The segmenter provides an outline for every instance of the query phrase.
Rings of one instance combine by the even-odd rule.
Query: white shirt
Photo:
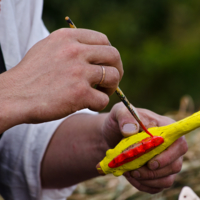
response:
[[[0,0],[1,7],[0,16],[0,41],[5,61],[6,68],[9,69],[17,65],[32,46],[40,40],[44,38],[49,34],[43,23],[42,18],[41,20],[43,5],[43,0]]]
[[[75,187],[71,187],[59,190],[44,190],[41,188],[40,177],[40,164],[47,146],[55,130],[64,119],[60,120],[36,125],[26,124],[18,125],[6,131],[0,141],[0,194],[7,200],[19,199],[22,200],[54,200],[52,199],[61,200],[65,200],[67,196],[70,196]],[[49,34],[45,27],[41,18],[42,14],[43,4],[43,0],[1,0],[0,3],[1,8],[0,15],[0,41],[7,70],[8,70],[15,66],[19,63],[26,53],[35,43],[44,38]],[[86,112],[91,112],[87,110]]]
[[[29,125],[25,124],[16,126],[12,128],[5,132],[0,142],[0,192],[3,197],[7,200],[34,200],[38,199],[45,200],[65,200],[73,191],[75,187],[70,187],[65,189],[57,190],[45,190],[41,188],[40,175],[40,168],[41,162],[47,146],[55,130],[61,122],[62,120],[52,122],[39,124],[37,125]]]

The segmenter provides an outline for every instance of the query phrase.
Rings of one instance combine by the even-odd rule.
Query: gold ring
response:
[[[105,68],[102,66],[101,65],[102,71],[102,78],[99,84],[99,85],[102,84],[105,78]]]

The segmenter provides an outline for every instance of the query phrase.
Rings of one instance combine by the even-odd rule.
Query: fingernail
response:
[[[124,124],[122,130],[124,133],[136,133],[134,132],[138,129],[137,128],[136,124],[130,124],[132,123],[128,124]]]
[[[155,170],[158,169],[159,165],[158,161],[154,161],[149,163],[149,167],[151,170]]]
[[[137,179],[140,178],[141,175],[140,175],[139,171],[135,170],[137,171],[132,171],[131,174],[132,177]]]

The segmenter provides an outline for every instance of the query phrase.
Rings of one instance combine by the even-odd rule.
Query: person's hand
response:
[[[175,174],[181,170],[182,162],[182,156],[186,153],[187,149],[187,144],[185,138],[181,137],[175,142],[166,150],[152,159],[144,166],[136,170],[129,172],[124,173],[124,175],[131,184],[139,190],[150,193],[156,193],[161,191],[166,188],[170,187],[173,183],[175,178]],[[110,148],[114,148],[115,145],[124,137],[126,137],[136,133],[139,131],[139,125],[123,104],[119,103],[114,106],[104,123],[102,130],[102,132]],[[141,120],[147,128],[158,126],[162,126],[167,125],[175,121],[165,116],[161,116],[148,110],[144,109],[138,109],[137,107],[136,111],[140,117]]]
[[[187,149],[187,145],[186,141],[184,137],[182,137],[177,140],[166,150],[152,159],[144,166],[136,170],[129,172],[125,172],[124,174],[128,181],[135,187],[139,190],[145,192],[147,192],[152,194],[160,192],[164,189],[168,188],[172,186],[174,182],[176,174],[181,171],[182,165],[182,156],[186,153]]]
[[[76,111],[84,108],[88,108],[95,111],[100,111],[108,104],[110,95],[115,91],[123,74],[123,68],[119,52],[114,47],[110,46],[109,41],[105,35],[101,33],[89,30],[81,29],[61,29],[54,32],[31,48],[20,63],[15,67],[1,75],[0,83],[1,95],[0,101],[1,105],[10,115],[5,116],[15,121],[15,125],[19,123],[35,123],[52,120],[64,117]],[[99,84],[103,75],[102,65],[105,69],[105,78],[102,83],[95,90],[94,86]]]

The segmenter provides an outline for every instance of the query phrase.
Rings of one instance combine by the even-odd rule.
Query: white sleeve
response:
[[[24,124],[16,126],[6,131],[0,141],[0,192],[3,197],[10,200],[16,199],[25,200],[38,200],[36,199],[45,200],[54,200],[52,199],[62,200],[66,199],[66,197],[71,195],[75,187],[71,187],[58,190],[45,190],[41,188],[40,175],[40,167],[42,159],[48,144],[53,134],[57,128],[64,119],[56,121],[33,125],[34,124]],[[88,110],[84,110],[83,112],[90,113],[95,113]]]

